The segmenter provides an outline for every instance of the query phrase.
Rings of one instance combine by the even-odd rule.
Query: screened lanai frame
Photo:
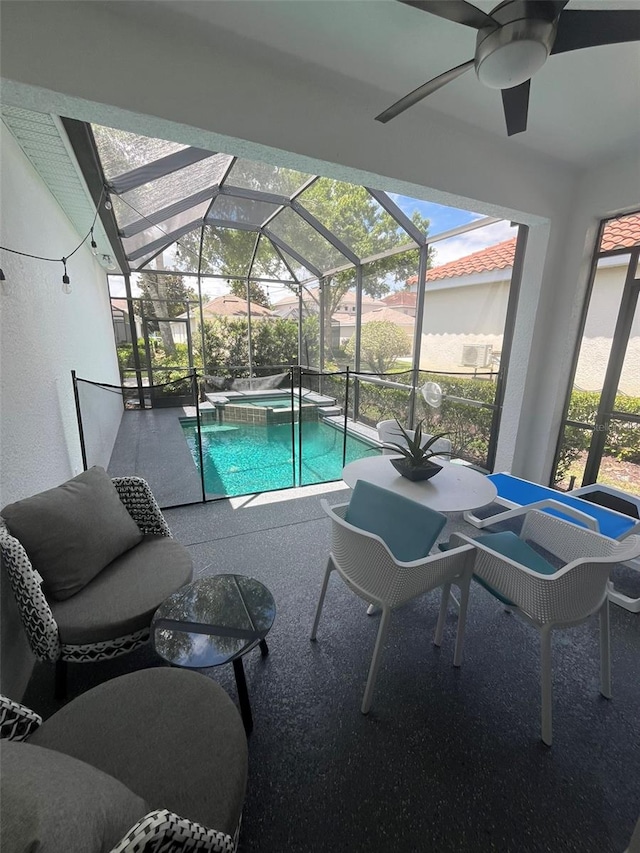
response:
[[[341,272],[353,271],[356,295],[355,352],[353,373],[356,383],[354,416],[357,420],[357,378],[361,372],[360,345],[364,269],[378,260],[414,250],[418,253],[418,285],[411,370],[412,386],[408,422],[414,423],[429,247],[434,243],[500,221],[499,217],[482,217],[460,227],[433,236],[423,233],[385,191],[367,187],[361,188],[379,207],[389,224],[379,252],[360,254],[347,229],[329,229],[322,221],[322,212],[305,203],[305,195],[317,181],[330,182],[337,192],[346,185],[332,179],[250,161],[225,154],[129,134],[132,143],[123,162],[123,150],[110,150],[106,130],[65,118],[65,127],[101,216],[125,281],[127,299],[132,306],[131,275],[147,271],[160,275],[197,275],[199,294],[201,279],[240,280],[246,283],[248,308],[250,283],[284,285],[298,294],[298,317],[303,318],[305,293],[313,286],[317,287],[321,323],[318,373],[324,370],[325,319],[322,302],[325,283]],[[231,275],[210,269],[202,251],[204,228],[247,232],[256,236],[247,269],[242,275]],[[158,269],[157,259],[197,230],[200,234],[198,262],[188,272],[184,264]],[[517,253],[505,333],[505,345],[510,338],[514,319],[522,252]],[[256,259],[265,246],[287,274],[269,276],[256,269]],[[510,346],[503,346],[494,410],[496,425],[499,418]],[[249,309],[249,375],[253,375],[251,349],[251,313]],[[136,347],[132,348],[138,379],[142,375]],[[135,340],[135,321],[130,310],[131,333]],[[302,364],[300,322],[298,362]],[[526,237],[526,227],[520,226],[520,236]],[[489,460],[496,454],[494,440]],[[200,299],[200,321],[203,326],[202,303]]]

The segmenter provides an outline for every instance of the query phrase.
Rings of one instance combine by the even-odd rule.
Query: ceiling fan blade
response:
[[[404,97],[400,99],[391,106],[376,117],[376,120],[382,123],[386,123],[440,88],[458,77],[474,66],[474,60],[472,59],[454,68],[423,84]]]
[[[530,84],[530,79],[515,87],[501,90],[508,137],[526,130],[527,124]]]
[[[482,29],[488,27],[497,27],[498,23],[489,15],[465,0],[399,0],[399,2],[461,24],[477,29]]]
[[[526,13],[532,17],[551,22],[555,20],[560,14],[570,0],[525,0],[525,5]]]
[[[611,9],[613,10],[565,10],[560,17],[556,37],[550,54],[555,54],[600,45],[636,41],[640,41],[640,10]]]

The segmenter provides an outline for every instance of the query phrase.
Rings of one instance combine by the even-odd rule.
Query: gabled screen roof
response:
[[[176,264],[176,272],[194,269],[193,257],[202,236],[203,254],[202,272],[256,276],[269,274],[282,280],[303,279],[357,264],[364,257],[426,239],[417,229],[407,232],[405,215],[386,194],[384,208],[368,189],[265,163],[252,161],[96,125],[92,128],[124,251],[132,271],[161,258],[163,266]]]
[[[467,223],[434,235],[429,227],[432,204],[283,167],[95,125],[91,128],[104,179],[104,190],[109,194],[124,255],[131,271],[147,269],[254,278],[264,277],[290,283],[319,279],[366,264],[482,226],[496,220],[442,207]]]

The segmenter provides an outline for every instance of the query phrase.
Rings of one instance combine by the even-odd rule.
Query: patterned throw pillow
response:
[[[158,810],[149,813],[127,832],[125,836],[109,853],[182,853],[235,853],[236,841],[231,836],[215,830],[211,830],[199,824],[180,817],[166,810]]]
[[[3,695],[0,695],[0,739],[6,739],[14,741],[22,741],[28,738],[42,723],[42,717],[29,708]]]

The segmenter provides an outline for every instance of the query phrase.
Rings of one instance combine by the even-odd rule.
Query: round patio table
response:
[[[380,455],[373,457],[365,457],[350,463],[344,467],[342,474],[343,479],[347,485],[353,488],[357,480],[361,479],[392,491],[441,512],[462,512],[473,509],[477,509],[491,503],[497,495],[497,490],[493,482],[484,475],[466,466],[438,459],[438,464],[442,465],[442,470],[430,479],[425,481],[413,482],[401,476],[391,464],[391,455]]]
[[[207,668],[229,663],[233,664],[241,712],[246,731],[251,731],[253,723],[242,658],[247,653],[259,645],[264,658],[269,652],[265,638],[275,620],[276,606],[270,591],[256,579],[237,574],[222,574],[192,581],[167,598],[156,611],[151,624],[151,639],[156,652],[171,665],[188,668]]]

